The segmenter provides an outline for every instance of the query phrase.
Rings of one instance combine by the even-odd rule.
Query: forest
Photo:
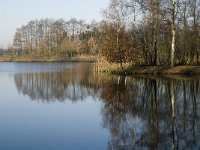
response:
[[[90,23],[86,23],[86,21],[73,18],[69,20],[59,19],[51,19],[47,18],[38,20],[33,20],[22,26],[17,28],[10,51],[16,55],[39,55],[37,56],[54,55],[70,57],[84,54],[89,55],[94,55],[103,58],[110,63],[120,64],[122,71],[124,64],[135,65],[155,66],[166,65],[170,66],[179,65],[198,65],[200,62],[200,27],[200,0],[117,0],[110,0],[109,6],[102,11],[102,14],[104,19],[100,21],[93,21]]]

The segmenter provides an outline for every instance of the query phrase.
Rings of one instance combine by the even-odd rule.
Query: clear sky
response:
[[[108,5],[109,1],[110,0],[0,0],[0,47],[6,47],[10,44],[12,44],[13,37],[17,27],[21,27],[22,25],[26,24],[31,20],[45,18],[52,18],[57,19],[62,18],[66,20],[70,20],[69,19],[74,17],[78,19],[83,19],[87,21],[85,22],[90,22],[94,19],[98,21],[102,19],[101,11]]]

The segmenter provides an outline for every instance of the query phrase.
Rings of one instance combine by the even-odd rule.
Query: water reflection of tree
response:
[[[61,101],[70,100],[74,101],[81,100],[85,97],[91,95],[89,96],[94,96],[93,92],[94,93],[92,88],[90,88],[91,86],[90,78],[89,74],[91,74],[91,69],[85,64],[80,64],[69,70],[65,70],[61,72],[49,72],[29,73],[25,73],[15,74],[14,77],[16,85],[18,91],[26,95],[30,96],[31,99],[36,100],[41,100],[45,102],[47,102],[55,100]]]
[[[157,79],[153,77],[149,78],[123,77],[110,76],[103,74],[96,75],[87,65],[80,64],[70,70],[66,70],[61,72],[35,73],[19,74],[15,74],[15,81],[18,91],[26,95],[28,95],[35,100],[42,100],[46,102],[53,100],[57,100],[61,101],[70,100],[74,102],[83,99],[88,96],[98,97],[103,103],[101,112],[103,120],[103,126],[108,129],[109,129],[111,137],[108,143],[108,149],[114,150],[129,149],[196,149],[200,148],[200,144],[199,140],[200,136],[200,114],[199,110],[200,100],[200,79],[182,80],[162,79],[164,78]]]
[[[127,84],[118,84],[117,81],[109,82],[103,89],[101,96],[105,105],[102,107],[103,121],[104,126],[110,130],[111,134],[111,139],[108,145],[108,149],[174,149],[183,149],[200,148],[200,143],[197,141],[200,137],[200,126],[199,113],[197,109],[200,101],[199,80],[171,80],[141,79],[129,78]]]

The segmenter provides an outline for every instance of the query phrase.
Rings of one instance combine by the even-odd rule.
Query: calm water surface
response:
[[[83,63],[0,63],[0,145],[0,149],[5,150],[106,150],[110,150],[155,149],[200,149],[200,77],[184,77],[173,79],[169,77],[162,78],[158,77],[122,77],[103,74],[98,74],[94,72],[95,67],[91,64]]]

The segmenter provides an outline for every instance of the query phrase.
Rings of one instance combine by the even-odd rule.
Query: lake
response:
[[[88,63],[0,63],[0,139],[0,149],[5,150],[107,150],[117,150],[148,149],[152,150],[157,149],[200,149],[200,77],[179,77],[169,76],[165,77],[153,76],[127,76],[129,77],[96,73],[94,64]]]

